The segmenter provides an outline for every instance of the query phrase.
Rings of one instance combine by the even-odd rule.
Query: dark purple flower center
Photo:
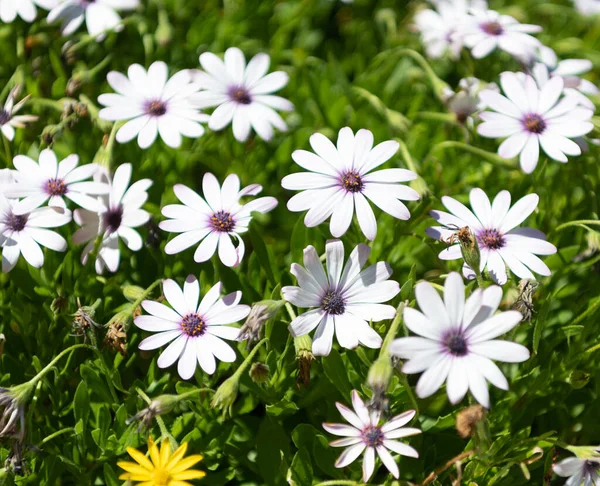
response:
[[[547,125],[544,119],[540,115],[536,114],[528,114],[523,118],[522,123],[525,129],[532,133],[539,134],[543,133],[546,129]]]
[[[447,349],[449,353],[455,356],[460,357],[465,356],[468,352],[468,344],[461,330],[451,330],[446,336],[443,340],[443,342]]]
[[[165,115],[167,111],[167,104],[160,100],[154,100],[146,104],[146,113],[151,116],[158,117]]]
[[[210,220],[211,223],[215,231],[220,232],[231,232],[235,227],[235,222],[230,212],[220,210],[214,213]]]
[[[123,213],[123,209],[121,205],[117,206],[119,207],[111,208],[103,214],[103,219],[105,227],[109,233],[113,233],[117,231],[121,225],[122,221]]]
[[[485,32],[490,35],[497,36],[501,35],[504,33],[504,29],[502,25],[500,23],[496,22],[489,22],[481,24],[481,29]]]
[[[201,336],[205,333],[206,329],[206,325],[203,319],[199,315],[195,313],[191,313],[184,316],[181,322],[181,328],[184,333],[191,337],[196,337]]]
[[[380,427],[370,425],[364,428],[361,434],[361,436],[365,444],[369,447],[376,447],[382,445],[384,439],[384,435]]]
[[[8,111],[4,109],[0,109],[0,126],[3,125],[4,125],[10,121],[11,119],[11,115]]]
[[[321,306],[322,309],[329,314],[336,315],[340,315],[344,313],[345,309],[345,303],[343,298],[338,292],[334,291],[328,291],[322,299]]]
[[[28,220],[28,214],[22,215],[16,215],[10,212],[6,215],[4,222],[5,224],[11,231],[16,232],[22,231],[25,227]]]
[[[45,189],[47,193],[51,196],[63,196],[67,193],[68,189],[63,179],[53,178],[48,180],[45,185]]]
[[[345,189],[349,192],[355,193],[363,190],[364,184],[360,175],[357,171],[353,170],[343,173],[342,180],[342,184]]]
[[[477,238],[479,244],[484,247],[492,250],[496,250],[501,248],[505,246],[505,239],[503,235],[496,229],[485,229],[478,233]]]
[[[243,86],[230,88],[228,93],[230,98],[234,101],[241,104],[247,105],[251,103],[252,99],[249,91]]]

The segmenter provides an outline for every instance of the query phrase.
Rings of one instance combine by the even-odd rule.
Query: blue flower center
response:
[[[345,304],[344,300],[341,295],[337,292],[333,291],[328,291],[322,299],[321,306],[322,309],[329,314],[336,315],[340,315],[344,313],[345,309]]]
[[[230,212],[220,210],[214,213],[210,220],[214,230],[218,232],[231,232],[235,227],[235,222]]]
[[[477,239],[480,245],[488,249],[495,250],[499,249],[505,246],[505,239],[502,233],[501,233],[496,229],[484,229],[477,235]]]
[[[349,192],[355,193],[363,190],[364,184],[360,175],[356,170],[350,170],[343,174],[342,179],[342,184],[344,188]]]
[[[181,328],[184,333],[191,337],[196,337],[201,336],[205,333],[206,325],[202,318],[196,313],[192,313],[184,316],[181,322]]]
[[[368,426],[362,431],[361,436],[364,442],[368,447],[372,447],[374,448],[382,444],[384,439],[384,435],[380,427],[374,426],[370,425],[372,426]]]
[[[463,334],[460,330],[454,330],[447,334],[443,341],[443,342],[449,353],[455,356],[460,357],[464,356],[468,354],[468,345],[466,340]]]
[[[68,189],[66,184],[65,184],[64,180],[56,178],[52,178],[54,179],[49,179],[46,183],[45,188],[46,192],[51,196],[63,196],[67,193]]]

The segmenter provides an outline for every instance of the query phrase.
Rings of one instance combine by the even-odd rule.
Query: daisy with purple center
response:
[[[534,78],[528,75],[521,81],[516,73],[506,72],[501,74],[500,83],[505,96],[492,91],[484,90],[478,95],[495,112],[485,111],[478,116],[485,122],[478,126],[477,132],[484,137],[497,138],[509,137],[499,146],[498,153],[502,158],[512,158],[520,154],[520,165],[525,173],[531,173],[538,163],[540,146],[549,157],[560,162],[567,163],[567,155],[581,155],[581,148],[571,138],[580,137],[588,133],[594,128],[590,121],[594,111],[579,106],[578,98],[572,96],[562,97],[564,85],[562,77],[556,76],[551,78],[543,87],[539,88]]]
[[[550,255],[556,253],[556,247],[547,241],[544,232],[530,228],[517,228],[537,207],[540,198],[535,194],[530,194],[520,199],[511,208],[511,194],[505,190],[499,192],[491,204],[488,197],[482,189],[475,188],[470,191],[471,210],[455,199],[444,195],[441,200],[450,213],[434,210],[429,213],[441,226],[427,228],[426,235],[447,243],[457,230],[466,226],[474,233],[480,250],[480,271],[487,269],[495,282],[502,285],[507,281],[506,265],[519,278],[535,279],[534,272],[546,277],[551,274],[550,269],[537,255]],[[440,259],[453,260],[462,258],[460,247],[458,243],[443,250],[439,255]],[[474,271],[465,264],[462,273],[468,278],[475,278]]]
[[[600,484],[600,458],[597,451],[595,457],[569,457],[553,465],[553,472],[559,476],[570,478],[563,484],[566,486],[595,486]]]
[[[182,137],[198,138],[204,134],[204,128],[200,123],[208,121],[208,115],[202,113],[191,105],[191,96],[201,88],[192,81],[190,70],[183,70],[168,78],[168,66],[163,62],[154,62],[147,71],[140,64],[133,64],[128,69],[128,76],[112,71],[108,73],[107,80],[116,93],[103,94],[99,96],[98,102],[106,107],[99,111],[100,118],[111,121],[130,120],[117,131],[116,140],[120,143],[126,143],[137,137],[138,146],[144,149],[152,145],[159,134],[168,147],[177,148],[182,144]]]
[[[104,204],[96,196],[108,194],[110,188],[108,184],[94,181],[87,181],[98,172],[98,167],[95,163],[77,167],[79,160],[78,156],[73,154],[59,162],[54,152],[47,148],[40,153],[38,163],[26,156],[19,155],[14,158],[13,163],[17,171],[15,175],[17,182],[6,190],[6,196],[11,197],[24,197],[14,205],[14,213],[19,214],[28,213],[47,202],[50,207],[66,208],[65,198],[88,210],[98,212],[105,209]]]
[[[471,49],[471,54],[477,59],[485,57],[493,51],[498,48],[516,57],[531,57],[536,48],[540,46],[540,42],[528,34],[541,32],[542,28],[536,25],[522,24],[512,17],[507,15],[502,15],[495,11],[483,9],[473,9],[468,21],[459,25],[458,34],[462,36],[464,44]]]
[[[267,213],[277,206],[277,200],[272,197],[261,197],[245,204],[240,204],[240,199],[245,196],[254,196],[262,191],[262,186],[255,184],[240,189],[240,181],[237,175],[231,174],[225,179],[222,188],[214,175],[207,172],[203,178],[203,198],[187,186],[180,184],[174,186],[175,195],[184,204],[168,205],[162,208],[162,214],[170,220],[160,222],[159,227],[167,232],[180,233],[165,245],[165,252],[170,255],[178,253],[200,242],[194,254],[194,261],[199,262],[208,261],[216,251],[222,263],[232,268],[240,264],[245,252],[245,246],[241,234],[247,232],[252,218],[251,212]],[[233,239],[238,240],[238,247],[234,246]]]
[[[226,362],[235,362],[237,353],[222,339],[233,340],[238,339],[239,329],[229,325],[247,317],[251,308],[246,305],[239,305],[242,295],[241,291],[233,292],[221,298],[222,288],[221,282],[214,285],[200,301],[200,287],[197,279],[191,275],[186,279],[182,290],[173,279],[163,281],[163,292],[167,301],[172,308],[157,302],[146,300],[142,302],[142,307],[149,315],[137,316],[134,321],[138,328],[155,333],[140,342],[139,350],[153,350],[170,343],[158,358],[157,364],[159,368],[166,368],[178,361],[178,373],[182,379],[187,380],[193,376],[197,363],[207,374],[213,374],[216,369],[216,359]]]
[[[361,399],[357,391],[352,390],[352,403],[354,411],[336,401],[336,407],[350,425],[330,423],[323,423],[324,429],[334,435],[345,437],[331,442],[329,446],[338,447],[346,447],[336,462],[334,467],[341,468],[346,467],[359,457],[364,451],[362,480],[366,483],[373,474],[375,466],[375,452],[379,457],[383,464],[394,478],[398,479],[400,474],[398,466],[389,451],[408,457],[419,458],[418,452],[412,447],[395,439],[410,437],[422,433],[419,428],[403,427],[414,418],[416,411],[410,410],[394,417],[380,425],[381,412],[370,411]]]
[[[15,99],[19,96],[20,86],[18,85],[10,91],[3,108],[0,108],[0,130],[5,137],[11,141],[14,139],[15,133],[15,128],[24,128],[26,124],[38,120],[38,117],[33,115],[17,115],[17,114],[27,101],[29,96],[26,97],[17,103],[15,103]],[[0,9],[2,8],[2,4],[0,0]]]
[[[340,345],[348,349],[355,349],[360,343],[370,348],[381,348],[382,340],[375,330],[370,327],[369,321],[377,322],[394,317],[396,312],[393,306],[381,304],[390,300],[399,293],[400,289],[398,282],[388,280],[393,272],[386,262],[378,262],[361,271],[368,259],[371,249],[362,243],[353,249],[344,268],[344,247],[340,240],[329,240],[326,245],[326,272],[314,247],[310,246],[304,249],[304,267],[293,263],[290,272],[297,278],[299,286],[288,286],[281,288],[284,299],[300,308],[313,308],[293,320],[288,327],[294,337],[305,335],[317,328],[313,339],[312,352],[318,356],[328,356],[331,350],[334,332]]]
[[[400,147],[396,141],[385,141],[373,147],[373,134],[369,130],[361,129],[355,135],[349,127],[340,129],[337,141],[337,147],[324,135],[317,133],[310,137],[310,143],[315,153],[299,149],[293,152],[292,157],[297,164],[311,172],[302,172],[289,175],[283,178],[282,186],[286,189],[303,191],[289,199],[287,206],[290,211],[298,212],[308,210],[304,219],[305,225],[311,227],[319,225],[331,216],[330,227],[331,234],[335,237],[341,237],[349,229],[355,210],[361,230],[369,240],[374,240],[377,233],[377,223],[369,200],[383,211],[398,219],[405,220],[410,219],[410,212],[402,200],[416,201],[420,198],[418,192],[400,183],[416,179],[418,175],[406,169],[394,168],[371,172],[391,158]]]
[[[134,229],[148,222],[150,218],[149,213],[141,208],[148,198],[147,191],[152,184],[151,179],[144,179],[136,182],[128,188],[132,173],[132,165],[127,163],[119,166],[115,172],[110,187],[110,193],[102,198],[103,210],[99,212],[80,209],[74,211],[74,221],[82,227],[73,234],[73,243],[78,244],[87,243],[82,253],[82,263],[86,265],[89,254],[95,249],[97,237],[101,237],[97,250],[95,265],[96,272],[101,275],[106,267],[111,272],[117,272],[120,262],[119,238],[121,238],[129,249],[133,251],[139,251],[143,245],[142,239],[138,232]]]
[[[523,318],[519,311],[509,311],[496,314],[502,298],[502,288],[495,286],[476,290],[465,301],[465,290],[463,280],[457,272],[451,272],[444,283],[444,300],[429,282],[420,282],[415,289],[416,300],[421,311],[408,307],[404,309],[404,322],[408,329],[419,336],[395,339],[390,346],[390,354],[406,360],[401,371],[407,374],[423,373],[418,381],[416,391],[419,398],[426,398],[432,395],[446,382],[447,395],[452,404],[458,404],[469,390],[480,404],[489,409],[489,393],[486,380],[502,390],[508,390],[508,382],[493,360],[516,363],[528,360],[531,353],[523,346],[513,342],[494,339],[513,329]]]
[[[260,53],[253,57],[247,64],[244,55],[240,49],[233,47],[225,51],[224,60],[209,52],[204,53],[199,57],[203,71],[197,70],[193,75],[194,82],[200,85],[203,91],[193,96],[195,106],[201,109],[217,106],[210,117],[208,125],[211,130],[220,131],[232,122],[234,138],[242,143],[247,139],[252,128],[263,140],[271,140],[275,128],[281,131],[287,131],[287,125],[276,111],[293,111],[294,105],[283,97],[272,95],[287,85],[289,78],[286,72],[278,71],[267,74],[271,58],[266,54]]]

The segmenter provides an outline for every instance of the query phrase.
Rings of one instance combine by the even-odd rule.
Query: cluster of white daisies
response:
[[[485,271],[497,284],[465,295],[464,279],[455,271],[446,278],[442,298],[431,284],[421,281],[415,290],[418,307],[404,309],[404,323],[415,335],[394,340],[389,352],[404,360],[403,373],[421,374],[415,391],[421,399],[432,395],[444,385],[450,402],[457,405],[469,391],[485,408],[490,406],[488,382],[506,391],[509,383],[494,361],[517,363],[528,360],[530,351],[520,344],[499,339],[523,319],[518,311],[497,312],[509,273],[527,279],[550,275],[550,268],[538,257],[555,253],[556,249],[539,230],[520,226],[537,208],[539,197],[531,193],[512,204],[510,192],[503,190],[491,200],[482,189],[476,188],[469,193],[470,208],[446,195],[441,200],[448,212],[435,210],[430,213],[438,225],[426,229],[429,236],[450,244],[438,256],[445,261],[464,258],[453,236],[458,229],[469,228],[479,248],[480,266],[474,269],[463,263],[463,276],[470,279]],[[497,151],[504,158],[519,157],[524,172],[531,173],[538,162],[540,146],[549,157],[562,162],[581,153],[582,137],[591,131],[594,105],[585,95],[598,93],[596,86],[578,76],[592,68],[588,60],[558,61],[554,53],[530,35],[542,30],[488,9],[484,0],[436,0],[434,9],[419,11],[416,21],[430,57],[457,56],[464,45],[479,59],[500,48],[527,64],[527,72],[500,74],[500,88],[471,78],[461,81],[459,91],[444,93],[448,106],[462,122],[484,121],[476,129],[484,137],[506,138]],[[97,273],[118,271],[120,260],[120,239],[133,252],[145,246],[137,229],[151,220],[144,207],[152,181],[146,178],[132,183],[132,164],[122,164],[112,173],[95,164],[80,165],[76,154],[59,161],[53,150],[43,150],[36,161],[21,154],[14,159],[14,168],[0,171],[0,241],[3,272],[11,271],[21,256],[31,265],[40,268],[45,260],[41,247],[64,252],[68,242],[54,230],[73,221],[80,227],[71,235],[73,244],[85,244],[81,258],[83,265],[93,254]],[[210,52],[200,55],[201,70],[183,70],[170,77],[166,63],[154,62],[147,71],[137,63],[130,66],[126,75],[110,71],[107,80],[115,92],[99,96],[101,119],[122,122],[115,139],[124,144],[136,138],[141,149],[151,146],[158,136],[170,147],[180,147],[183,137],[198,138],[207,128],[217,131],[231,124],[235,139],[245,141],[252,131],[267,141],[288,127],[277,111],[292,111],[292,103],[274,94],[289,82],[286,72],[269,73],[270,57],[258,54],[247,63],[240,49],[229,48],[222,59]],[[296,150],[291,157],[305,171],[288,174],[282,181],[283,188],[299,192],[286,203],[290,212],[305,212],[304,223],[311,228],[328,220],[332,237],[342,238],[355,218],[368,241],[377,238],[377,221],[373,206],[401,221],[411,218],[405,201],[417,201],[420,195],[406,184],[418,176],[405,168],[379,168],[394,157],[400,145],[392,140],[376,144],[371,131],[342,128],[335,142],[316,132],[310,139],[311,150]],[[377,262],[365,268],[371,249],[362,243],[354,248],[344,263],[344,246],[338,238],[326,242],[324,266],[317,250],[309,245],[304,251],[304,266],[294,263],[290,270],[299,284],[281,289],[285,300],[307,310],[292,321],[289,328],[294,337],[314,332],[312,350],[316,356],[328,356],[335,338],[343,348],[381,348],[382,338],[369,323],[395,318],[396,308],[386,304],[401,291],[387,262]],[[217,360],[234,362],[237,354],[224,340],[238,340],[239,329],[230,325],[247,317],[251,308],[241,304],[241,291],[224,296],[219,282],[201,298],[198,280],[189,275],[182,288],[171,279],[162,284],[167,304],[145,300],[142,305],[147,314],[136,317],[135,325],[152,334],[140,343],[140,349],[151,350],[168,345],[157,360],[161,369],[175,364],[182,379],[191,379],[198,366],[208,374],[215,372]],[[180,203],[163,206],[160,228],[175,235],[164,248],[169,256],[195,247],[193,260],[204,263],[215,254],[225,266],[237,267],[246,253],[243,238],[254,212],[267,213],[278,203],[272,196],[242,201],[261,192],[261,185],[242,186],[234,173],[221,183],[209,172],[202,180],[202,195],[181,183],[172,188]],[[346,448],[335,465],[343,468],[364,453],[363,480],[367,481],[375,469],[375,453],[396,479],[400,471],[389,451],[418,458],[416,450],[394,439],[421,433],[418,429],[404,427],[416,414],[412,410],[381,424],[380,414],[367,408],[355,390],[352,397],[354,411],[338,403],[338,410],[351,425],[323,424],[327,431],[342,437],[331,444]],[[82,2],[78,0],[0,0],[0,19],[35,19],[35,4],[50,11],[48,22],[63,19],[63,33],[72,34],[86,18],[89,33],[98,37],[122,24],[116,9],[136,9],[139,0]],[[16,114],[24,102],[14,103],[18,93],[12,91],[0,115],[0,128],[7,138],[34,117]],[[585,479],[599,468],[592,460],[575,466],[572,461],[555,469],[560,474],[573,470],[574,477]],[[200,110],[214,108],[210,116]]]

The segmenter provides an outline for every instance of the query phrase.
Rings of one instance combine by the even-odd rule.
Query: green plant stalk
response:
[[[167,429],[163,419],[158,414],[155,418],[159,426],[161,433],[161,440],[165,439],[169,440],[170,444],[173,449],[177,449],[179,447],[177,441]],[[140,397],[149,405],[153,402],[139,387],[136,387],[136,390]]]
[[[440,150],[444,150],[449,148],[460,149],[481,157],[491,162],[504,167],[515,168],[514,159],[505,159],[497,155],[481,149],[469,145],[462,142],[452,141],[445,141],[439,143],[432,147],[425,159],[426,161],[435,153]]]
[[[250,352],[244,361],[232,376],[235,380],[239,380],[250,364],[252,360],[257,353],[260,347],[268,341],[268,338],[264,338],[258,342]]]
[[[554,231],[560,231],[566,228],[571,226],[588,225],[596,225],[600,226],[600,220],[575,220],[577,221],[573,221],[562,224],[555,228]]]
[[[65,433],[72,432],[76,430],[72,427],[68,427],[57,431],[46,437],[41,441],[41,445],[45,444],[50,441],[59,436]]]

